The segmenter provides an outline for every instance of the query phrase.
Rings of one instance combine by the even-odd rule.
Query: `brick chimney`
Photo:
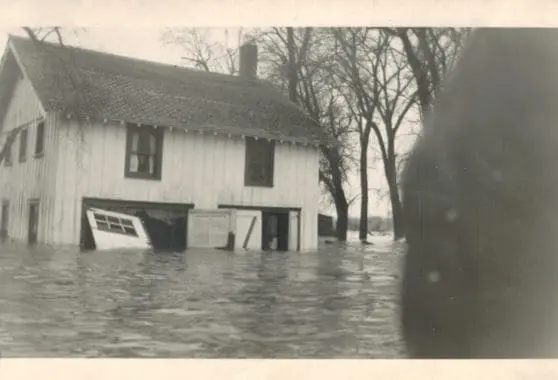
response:
[[[247,41],[240,46],[239,51],[239,76],[248,79],[257,79],[258,52],[257,45],[251,41]]]

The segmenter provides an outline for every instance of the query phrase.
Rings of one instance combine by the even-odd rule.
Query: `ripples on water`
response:
[[[208,250],[189,250],[184,253],[123,252],[100,252],[80,253],[74,250],[36,248],[32,250],[11,245],[0,245],[0,352],[5,357],[172,357],[226,358],[391,358],[403,356],[397,317],[398,280],[400,254],[387,243],[365,248],[324,246],[319,253],[247,252],[230,253]]]

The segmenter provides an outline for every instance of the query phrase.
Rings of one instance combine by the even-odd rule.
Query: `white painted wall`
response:
[[[195,208],[212,209],[221,204],[251,206],[302,207],[301,250],[317,249],[317,216],[320,193],[318,182],[319,156],[317,148],[288,144],[276,144],[274,188],[244,187],[245,144],[243,139],[187,132],[181,130],[165,131],[163,147],[162,181],[124,178],[126,127],[120,124],[80,123],[59,118],[59,134],[58,167],[56,181],[56,193],[55,220],[60,222],[56,239],[64,243],[75,244],[79,243],[79,235],[82,197],[93,197],[140,201],[195,203]]]
[[[91,197],[158,202],[195,203],[195,208],[210,209],[222,204],[248,206],[302,207],[301,224],[301,250],[317,249],[317,216],[320,193],[318,182],[319,155],[316,148],[287,144],[276,144],[274,188],[244,187],[245,140],[176,130],[165,133],[162,175],[161,181],[124,178],[126,128],[120,124],[79,123],[52,113],[46,114],[30,82],[22,75],[17,81],[12,98],[1,126],[0,139],[1,145],[10,130],[28,122],[27,160],[23,163],[18,162],[19,138],[12,147],[12,167],[0,166],[0,198],[10,200],[9,237],[24,241],[27,237],[29,199],[40,199],[38,239],[40,243],[57,244],[79,244],[82,197]],[[34,157],[37,119],[41,117],[45,119],[45,152],[43,157]]]
[[[3,146],[9,131],[24,124],[28,124],[27,157],[25,162],[19,162],[20,141],[18,136],[12,146],[12,167],[7,167],[0,163],[0,198],[10,201],[8,232],[9,238],[23,241],[27,240],[28,227],[29,199],[40,199],[39,212],[38,239],[39,243],[54,243],[54,232],[57,228],[50,212],[54,205],[54,184],[56,172],[53,158],[57,158],[56,147],[57,143],[54,133],[54,122],[52,118],[46,116],[35,92],[27,78],[20,76],[16,83],[5,117],[1,123],[0,136],[0,148]],[[45,154],[41,157],[34,157],[36,136],[37,118],[45,117]]]

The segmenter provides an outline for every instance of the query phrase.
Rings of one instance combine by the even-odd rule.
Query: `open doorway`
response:
[[[289,216],[288,212],[264,211],[262,213],[262,249],[265,250],[288,251],[289,247]]]
[[[29,203],[29,208],[28,231],[28,245],[35,245],[38,240],[38,234],[39,212],[39,200],[31,200]]]
[[[130,201],[90,198],[84,198],[82,206],[82,219],[81,238],[80,245],[83,250],[93,250],[96,248],[91,227],[86,216],[86,210],[89,208],[96,208],[138,217],[141,221],[150,240],[154,250],[161,251],[184,251],[187,247],[187,226],[188,210],[194,207],[192,204],[184,204]]]
[[[302,208],[273,207],[226,204],[219,204],[218,209],[229,209],[236,210],[236,233],[237,241],[241,242],[253,232],[252,236],[256,236],[255,246],[251,249],[256,249],[284,251],[300,251],[301,221]],[[257,225],[252,232],[250,225]],[[261,232],[261,237],[257,235]],[[261,239],[261,245],[258,243]]]
[[[0,228],[0,240],[5,241],[8,237],[9,215],[9,201],[5,200],[3,201],[2,202],[1,217]]]

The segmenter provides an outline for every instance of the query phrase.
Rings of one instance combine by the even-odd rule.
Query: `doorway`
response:
[[[28,232],[28,245],[35,245],[38,240],[38,234],[39,212],[39,200],[31,200],[29,203],[29,209]]]
[[[257,232],[261,231],[261,238],[257,237],[261,242],[261,249],[265,250],[292,251],[300,251],[301,221],[302,208],[252,206],[246,205],[224,204],[219,204],[218,209],[232,209],[237,211],[237,234],[239,239],[243,239],[238,233],[238,221],[240,213],[249,213],[250,219],[256,214],[258,223],[261,217],[261,229],[258,225]]]
[[[82,250],[94,250],[96,247],[91,229],[84,212],[91,207],[121,213],[132,215],[140,218],[150,239],[154,249],[158,251],[184,251],[187,247],[187,228],[188,210],[192,209],[195,205],[191,204],[132,201],[94,198],[84,198],[82,204],[82,223],[80,245]]]
[[[289,247],[289,212],[266,211],[262,211],[262,249],[265,250],[288,251]]]
[[[1,217],[0,226],[0,240],[5,241],[8,237],[9,213],[9,201],[5,200],[3,201],[2,202]]]

